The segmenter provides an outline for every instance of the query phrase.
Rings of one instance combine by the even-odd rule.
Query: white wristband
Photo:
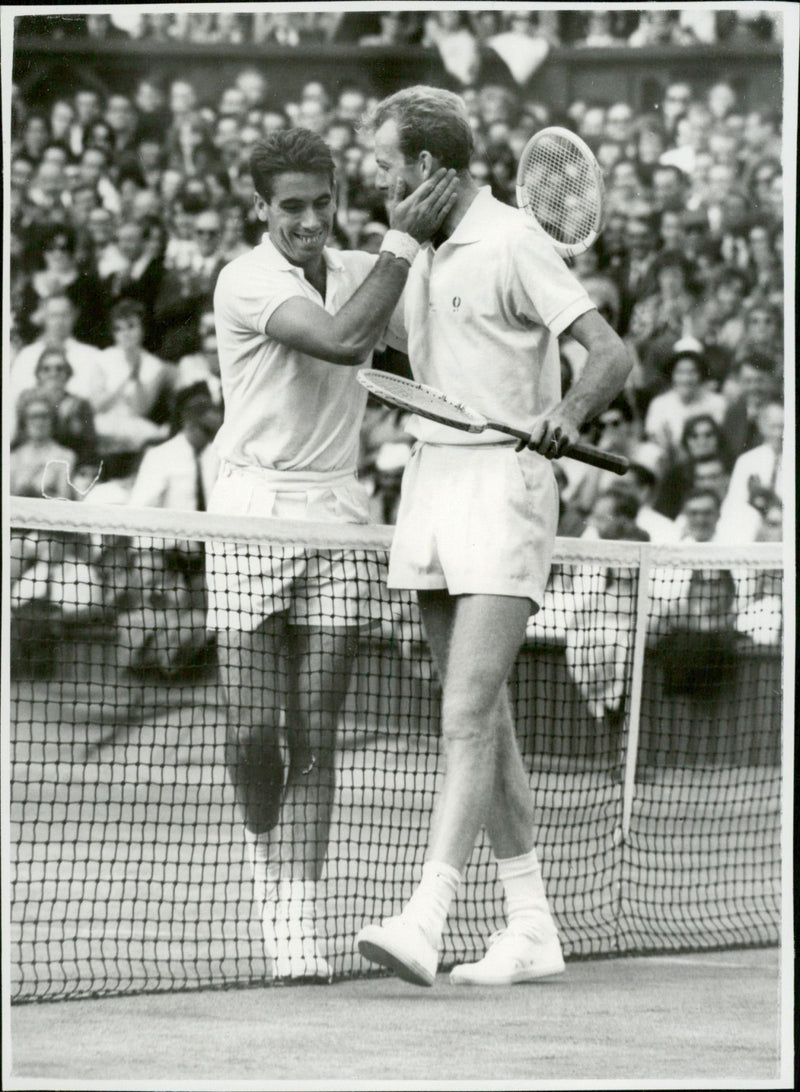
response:
[[[380,252],[387,252],[411,265],[420,249],[420,245],[411,235],[391,228],[385,235],[381,243]]]

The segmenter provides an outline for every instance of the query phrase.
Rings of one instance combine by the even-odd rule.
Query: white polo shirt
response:
[[[425,243],[413,264],[403,297],[387,330],[387,341],[402,349],[404,338],[415,378],[476,409],[488,419],[527,429],[538,414],[555,405],[561,398],[558,337],[575,319],[596,306],[560,257],[520,211],[493,199],[489,187],[482,187],[451,236],[436,249]],[[413,416],[409,430],[421,441],[449,444],[497,443],[502,435],[489,431],[474,435]]]
[[[215,289],[214,306],[225,413],[224,421],[214,443],[219,457],[237,466],[283,471],[339,472],[356,469],[360,426],[368,396],[356,379],[359,368],[332,364],[287,347],[264,333],[272,313],[289,298],[305,296],[334,315],[364,281],[377,259],[369,253],[323,250],[327,271],[327,293],[324,301],[299,268],[288,261],[274,246],[266,233],[257,247],[233,260],[222,269]],[[362,365],[370,366],[371,354]]]

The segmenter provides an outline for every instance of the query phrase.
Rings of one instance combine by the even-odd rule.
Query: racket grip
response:
[[[568,448],[565,453],[566,457],[621,475],[626,473],[630,465],[629,460],[624,456],[602,450],[591,445],[576,443]]]

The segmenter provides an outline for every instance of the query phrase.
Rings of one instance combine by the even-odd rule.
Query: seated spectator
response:
[[[711,488],[722,502],[727,493],[730,480],[730,472],[728,463],[719,454],[695,458],[692,469],[692,488]]]
[[[98,406],[105,384],[102,353],[100,349],[79,341],[73,336],[75,309],[69,295],[59,294],[51,296],[43,302],[41,310],[42,333],[35,341],[20,349],[11,366],[8,382],[8,394],[10,404],[14,405],[22,391],[34,386],[36,366],[45,348],[62,349],[72,369],[68,387],[71,394],[88,399],[94,408]]]
[[[19,303],[20,313],[27,321],[22,333],[29,341],[36,328],[40,326],[44,302],[53,296],[68,296],[74,308],[73,329],[77,339],[98,346],[102,344],[102,292],[100,282],[93,272],[80,269],[75,260],[76,239],[74,231],[68,225],[52,224],[45,229],[37,243],[40,248],[41,262],[23,289]]]
[[[663,391],[667,384],[665,373],[672,368],[671,359],[675,345],[684,335],[687,319],[695,304],[691,267],[681,251],[661,252],[653,262],[651,272],[655,282],[655,290],[635,305],[631,317],[627,335],[629,343],[635,349],[639,364],[633,377],[642,412],[653,397]]]
[[[104,461],[104,474],[106,478],[130,476],[145,445],[164,439],[169,431],[168,424],[163,422],[174,382],[174,369],[143,349],[144,329],[144,309],[137,301],[122,300],[112,309],[111,328],[114,344],[102,352],[106,386],[95,417],[100,454]]]
[[[630,489],[638,504],[638,508],[635,519],[636,526],[646,534],[651,542],[662,544],[670,544],[678,541],[679,533],[674,521],[655,510],[653,504],[657,491],[663,468],[663,456],[660,448],[655,444],[642,443],[633,450],[629,472],[620,480],[620,485]]]
[[[760,445],[740,455],[735,462],[722,508],[720,528],[725,540],[732,543],[743,543],[756,541],[764,513],[777,503],[783,503],[783,471],[782,462],[784,411],[781,403],[773,400],[762,406],[758,416],[758,426],[763,441]]]
[[[762,439],[758,426],[758,418],[761,408],[779,392],[774,359],[751,350],[747,355],[743,355],[740,362],[730,377],[731,382],[726,387],[726,397],[730,398],[722,423],[722,429],[734,458],[759,445]]]
[[[698,311],[694,317],[694,333],[707,345],[716,345],[732,356],[745,336],[744,314],[744,302],[749,286],[747,276],[744,271],[725,265],[720,269],[713,283],[711,297]]]
[[[196,511],[203,511],[218,474],[219,460],[211,444],[221,424],[221,413],[212,400],[207,386],[200,382],[177,392],[174,399],[176,420],[179,430],[172,438],[145,451],[138,469],[130,497],[130,504],[137,507],[154,507]]]
[[[248,209],[238,200],[231,198],[223,206],[221,210],[222,222],[222,230],[219,249],[222,260],[226,263],[241,255],[250,251],[253,247],[246,237]]]
[[[175,385],[177,391],[190,387],[198,383],[205,383],[215,407],[221,407],[223,402],[215,320],[213,308],[209,307],[201,313],[199,324],[200,347],[198,352],[182,357],[178,364]]]
[[[619,481],[617,474],[574,460],[567,459],[560,465],[565,479],[563,494],[565,504],[581,513],[584,519],[592,509],[598,496],[606,491]],[[597,418],[598,438],[596,444],[602,450],[630,458],[637,441],[637,437],[633,412],[630,404],[624,395],[618,395]]]
[[[717,541],[717,526],[720,518],[721,504],[717,492],[709,488],[697,487],[690,490],[682,503],[678,525],[681,541],[703,543]]]
[[[78,460],[95,459],[97,450],[97,439],[94,424],[94,411],[89,401],[67,392],[67,386],[72,375],[72,369],[63,350],[58,348],[44,348],[36,367],[36,386],[32,392],[46,396],[56,410],[56,416],[53,440],[74,452]],[[32,393],[28,391],[19,397],[23,400]]]
[[[165,275],[164,258],[165,241],[163,237],[163,230],[153,232],[151,219],[143,221],[129,220],[120,224],[116,234],[116,246],[121,259],[119,266],[103,282],[105,315],[109,316],[111,311],[122,299],[137,300],[143,306],[146,337],[146,343],[151,343],[155,304]]]
[[[12,439],[9,460],[9,490],[11,495],[38,498],[70,498],[70,474],[76,460],[74,452],[54,440],[56,428],[56,409],[47,397],[35,391],[28,391],[18,400],[16,430]]]
[[[776,382],[782,374],[783,358],[783,334],[781,314],[778,308],[770,303],[757,298],[745,306],[744,317],[744,337],[733,352],[733,361],[736,366],[751,356],[772,362]]]
[[[723,396],[707,389],[704,384],[708,374],[705,358],[702,353],[693,348],[679,348],[674,351],[667,368],[670,387],[665,393],[657,395],[649,405],[645,419],[644,431],[647,438],[660,445],[668,458],[675,459],[679,456],[681,438],[685,422],[690,418],[706,413],[721,425],[726,406]]]
[[[649,535],[636,524],[639,505],[633,493],[628,488],[616,486],[597,496],[588,518],[587,528],[580,537],[587,540],[616,539],[638,541],[649,541]]]
[[[154,305],[154,337],[159,356],[164,360],[177,362],[180,358],[195,350],[197,345],[200,313],[212,303],[217,278],[226,261],[221,252],[221,221],[219,213],[212,209],[206,209],[195,214],[193,225],[193,253],[187,254],[185,266],[167,270]]]
[[[698,461],[710,458],[720,460],[723,470],[730,467],[730,456],[725,434],[718,423],[709,414],[701,414],[686,419],[682,432],[679,452],[668,466],[660,485],[654,506],[655,510],[673,520],[679,515],[685,498],[695,485],[695,466]]]

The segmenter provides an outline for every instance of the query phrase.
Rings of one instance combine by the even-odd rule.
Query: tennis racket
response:
[[[602,228],[604,199],[604,187],[602,173],[594,155],[584,141],[569,130],[558,127],[548,127],[535,134],[525,146],[519,159],[516,182],[517,204],[549,239],[558,253],[566,259],[586,251],[597,239]]]
[[[403,409],[423,417],[451,427],[473,433],[480,433],[488,429],[504,433],[524,441],[530,440],[530,434],[505,424],[489,421],[475,410],[431,387],[379,370],[362,370],[357,375],[358,381],[381,402],[393,407]],[[578,443],[571,446],[564,454],[568,457],[622,475],[629,469],[629,462],[625,457],[604,451],[590,445]]]

